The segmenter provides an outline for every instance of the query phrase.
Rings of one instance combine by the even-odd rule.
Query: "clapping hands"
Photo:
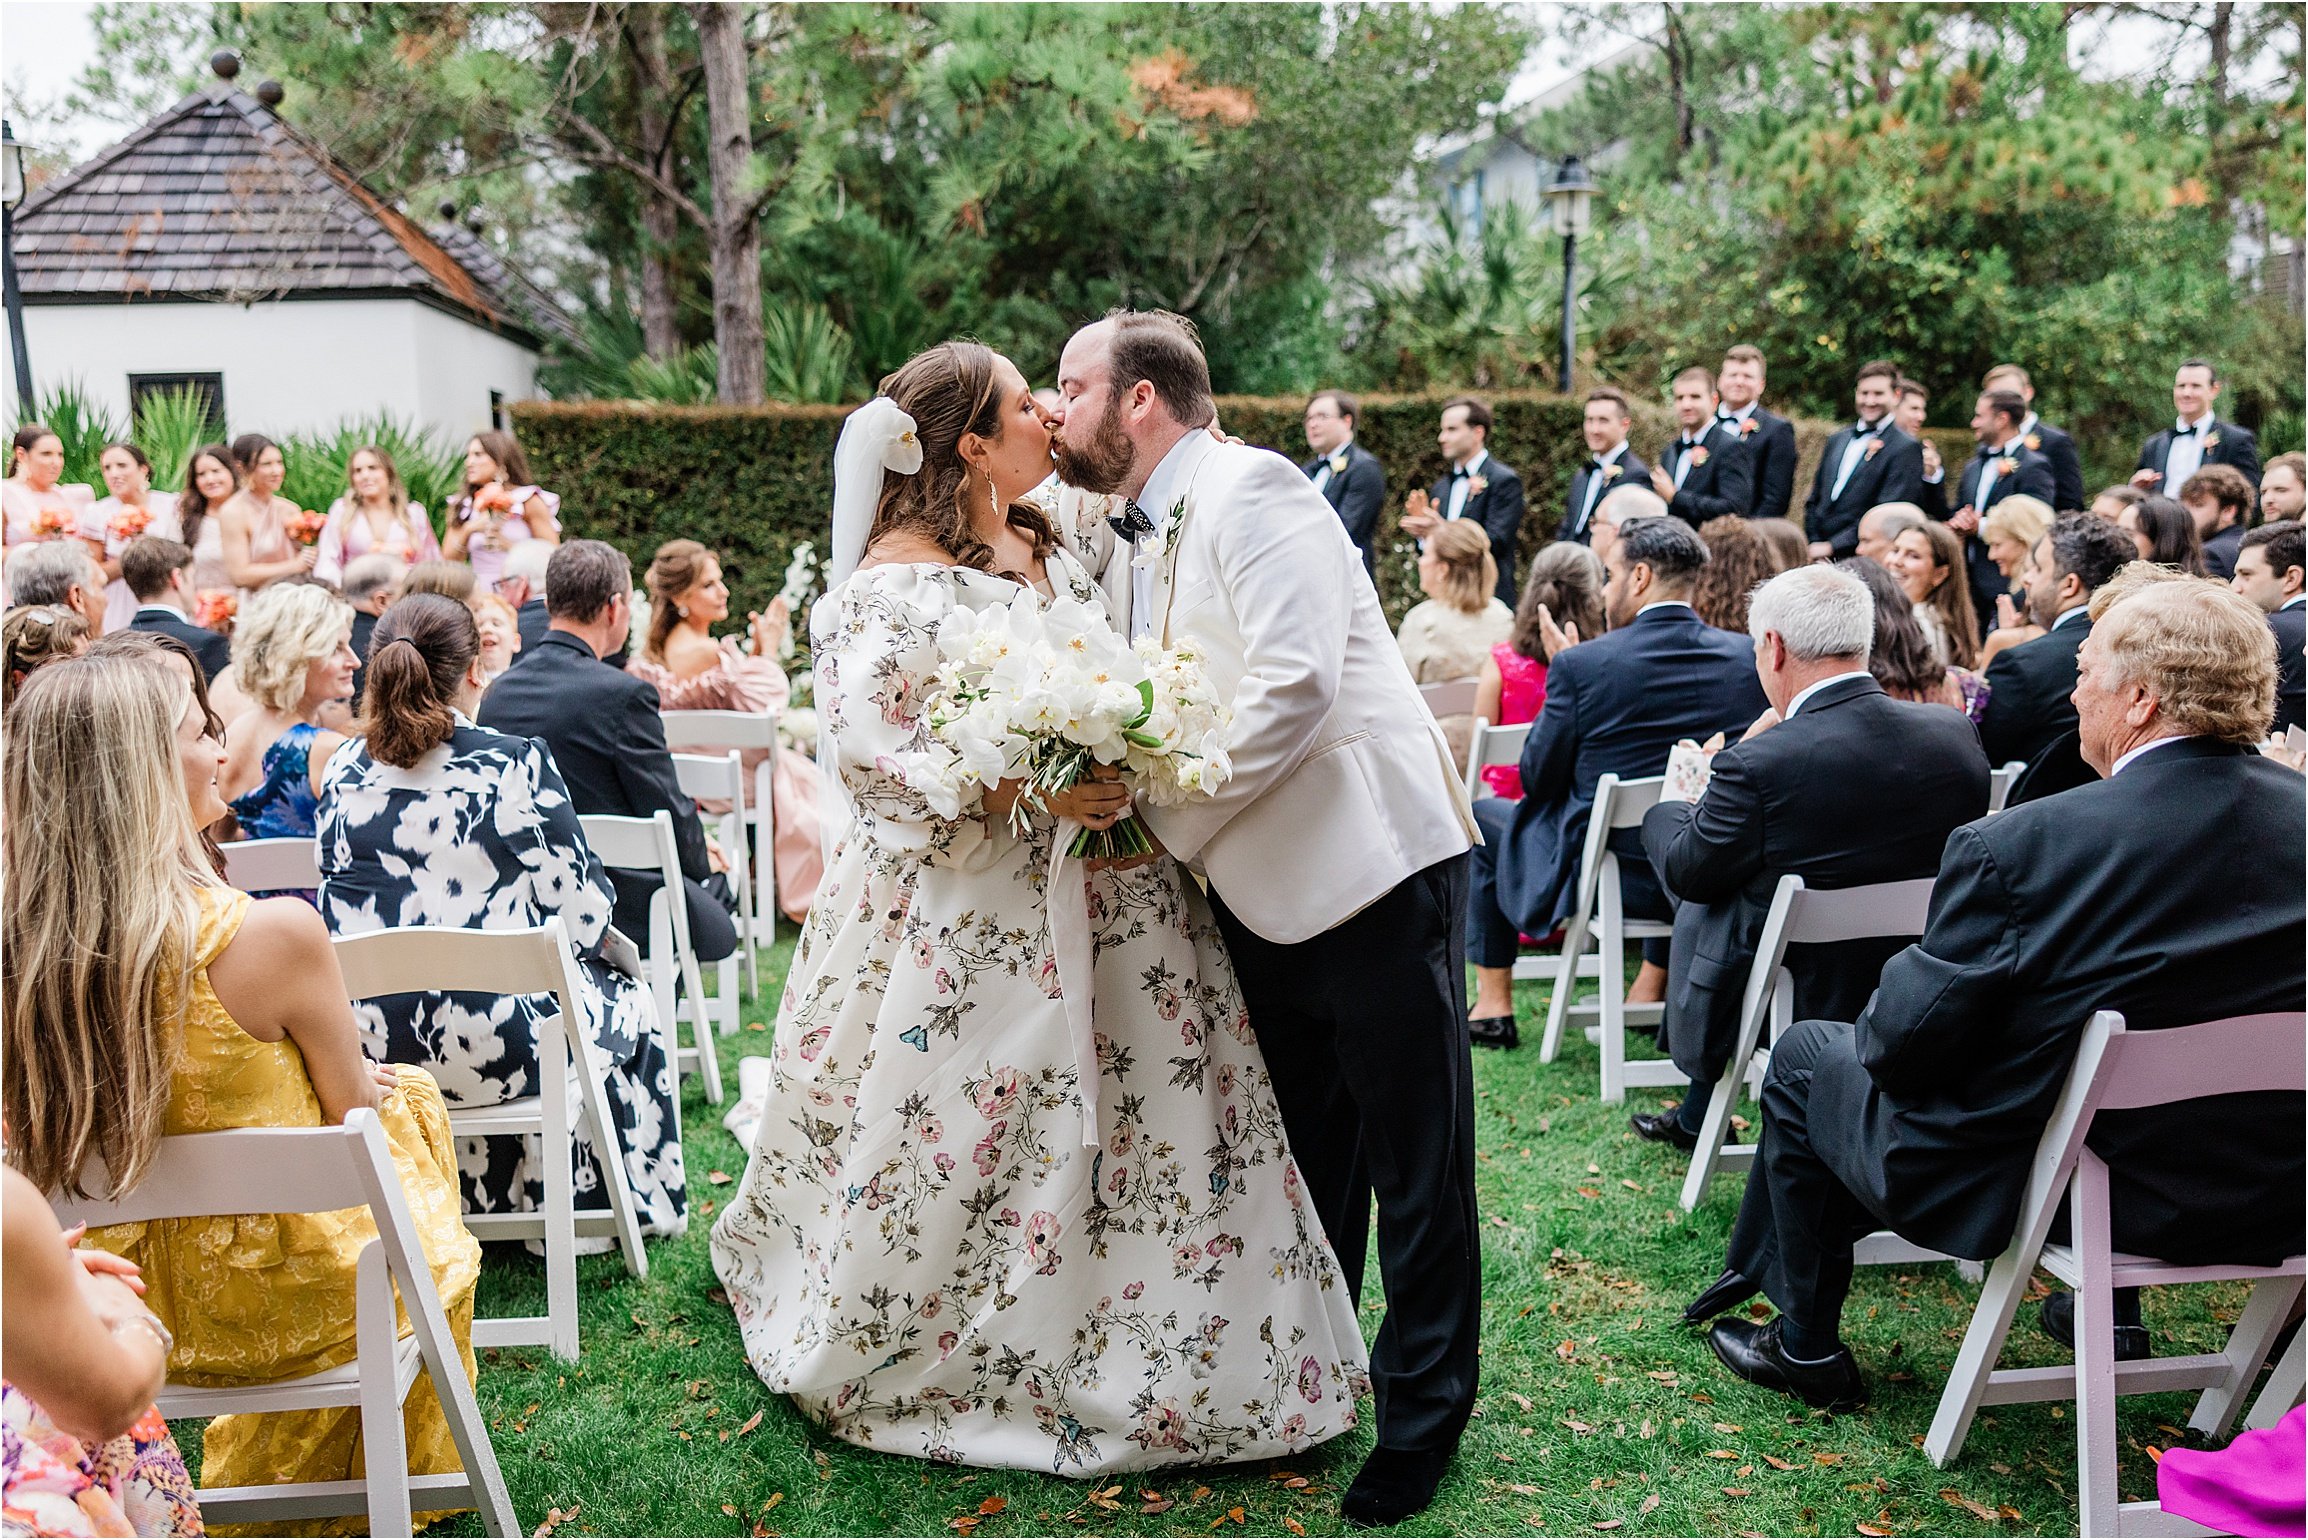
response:
[[[1413,490],[1406,499],[1401,527],[1405,532],[1420,540],[1428,538],[1439,526],[1442,521],[1429,495],[1423,490]]]

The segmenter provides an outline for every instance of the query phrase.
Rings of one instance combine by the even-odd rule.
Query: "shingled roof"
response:
[[[414,298],[535,347],[570,326],[549,301],[466,234],[457,255],[369,189],[315,142],[293,129],[257,100],[220,82],[195,92],[112,147],[33,191],[12,218],[14,245],[25,302],[54,304],[167,299]]]

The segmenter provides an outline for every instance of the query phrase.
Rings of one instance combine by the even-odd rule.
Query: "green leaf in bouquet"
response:
[[[1151,750],[1160,750],[1163,746],[1163,741],[1157,736],[1135,729],[1126,729],[1124,735],[1127,741],[1139,747]]]
[[[1154,699],[1154,686],[1151,679],[1139,681],[1138,690],[1142,705],[1141,713],[1126,726],[1134,728],[1141,726],[1151,717]]]

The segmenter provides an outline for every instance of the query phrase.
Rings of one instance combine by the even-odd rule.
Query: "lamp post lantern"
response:
[[[1573,388],[1575,328],[1574,309],[1575,240],[1591,230],[1593,200],[1597,191],[1578,156],[1564,156],[1548,192],[1554,230],[1563,238],[1563,283],[1561,325],[1560,389],[1568,394]]]
[[[4,300],[6,323],[10,334],[14,379],[19,412],[27,414],[34,410],[27,344],[24,333],[21,295],[13,246],[13,213],[24,197],[23,147],[13,136],[12,125],[0,118],[0,264],[4,270]]]

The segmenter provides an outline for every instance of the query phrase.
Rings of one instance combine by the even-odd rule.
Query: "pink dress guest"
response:
[[[226,508],[236,503],[246,511],[249,531],[248,562],[258,565],[283,562],[296,553],[297,545],[288,532],[287,518],[299,511],[294,504],[277,495],[260,501],[244,489],[226,501]],[[203,522],[202,545],[196,545],[195,585],[204,592],[210,587],[210,574],[222,580],[216,585],[236,593],[244,603],[261,589],[236,587],[226,569],[219,518],[214,514]],[[205,545],[214,552],[214,567],[204,572],[201,560]]]
[[[10,547],[34,540],[34,522],[45,510],[57,509],[65,516],[64,529],[79,532],[95,501],[93,489],[88,484],[58,483],[43,491],[34,490],[27,482],[16,479],[0,480],[0,513],[4,513],[4,531],[0,531],[0,542]]]
[[[55,1428],[40,1407],[12,1385],[0,1384],[0,1466],[6,1477],[0,1492],[0,1531],[11,1536],[198,1536],[204,1533],[193,1486],[179,1451],[157,1409],[148,1409],[129,1431],[101,1445],[89,1446]]]
[[[2304,1460],[2304,1433],[2308,1433],[2308,1408],[2295,1404],[2273,1429],[2247,1430],[2219,1451],[2176,1449],[2166,1452],[2156,1467],[2159,1503],[2166,1513],[2180,1516],[2219,1532],[2241,1536],[2299,1536],[2308,1532],[2308,1460]]]
[[[776,749],[772,768],[773,844],[778,907],[796,922],[806,919],[824,869],[820,833],[818,768],[809,758],[782,747]],[[740,653],[734,638],[725,638],[720,662],[706,672],[684,679],[662,665],[636,655],[628,661],[627,670],[658,690],[661,710],[722,710],[764,713],[783,708],[791,692],[785,674],[774,660]],[[742,750],[744,767],[749,777],[772,750]],[[701,799],[700,808],[710,814],[726,811],[725,803]]]
[[[1546,665],[1522,655],[1506,642],[1493,645],[1490,656],[1501,676],[1500,719],[1494,726],[1512,726],[1535,721],[1545,698]],[[1523,796],[1518,767],[1512,764],[1486,767],[1480,774],[1495,796],[1516,801]]]
[[[392,555],[408,566],[441,558],[439,541],[422,504],[408,502],[402,519],[389,525],[386,536],[379,541],[370,521],[349,496],[340,496],[330,507],[317,543],[314,577],[341,586],[345,565],[374,551]]]
[[[467,548],[467,559],[474,571],[477,589],[488,590],[502,577],[506,555],[512,547],[542,533],[559,534],[558,515],[559,495],[531,484],[512,488],[510,495],[513,512],[507,515],[494,536],[476,531]],[[469,495],[458,498],[446,513],[452,525],[481,523],[487,515],[475,512]],[[533,499],[543,502],[548,528],[533,531],[525,514]]]
[[[125,517],[132,511],[120,498],[109,496],[94,503],[83,517],[80,530],[83,538],[102,544],[107,561],[117,561],[128,544],[140,535],[175,540],[182,539],[181,523],[176,510],[177,494],[155,490],[146,491],[143,511],[149,516],[142,529],[131,534]],[[126,629],[138,606],[123,579],[115,578],[107,586],[106,632]]]

